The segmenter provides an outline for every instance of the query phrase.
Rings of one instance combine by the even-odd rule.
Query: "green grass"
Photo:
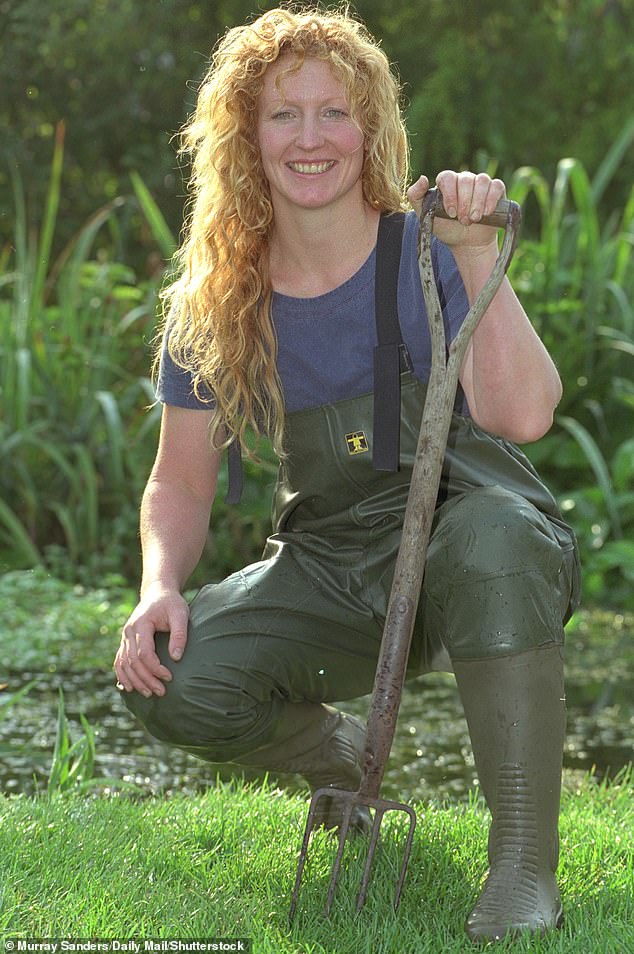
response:
[[[417,805],[419,824],[401,907],[396,917],[390,907],[399,859],[398,838],[387,835],[380,849],[366,907],[358,918],[353,915],[353,900],[360,876],[359,861],[344,873],[331,919],[321,916],[333,842],[323,835],[311,847],[295,927],[287,928],[288,907],[306,812],[305,800],[265,786],[248,789],[223,784],[200,795],[144,799],[127,795],[0,796],[0,936],[163,937],[253,937],[255,954],[449,954],[473,949],[461,928],[485,869],[487,815],[481,804]],[[497,950],[620,954],[634,949],[634,774],[608,787],[567,775],[561,824],[562,856],[559,874],[566,912],[565,928],[546,939],[498,946]],[[109,668],[121,627],[134,595],[120,587],[90,590],[57,581],[40,570],[6,574],[0,581],[0,651],[7,662],[36,670]],[[584,654],[597,653],[593,668],[602,680],[615,639],[611,615],[596,621],[604,636],[597,649],[581,625],[577,634]],[[358,842],[345,858],[364,854]]]
[[[272,788],[222,785],[199,796],[141,800],[124,797],[0,797],[0,868],[4,893],[0,909],[0,936],[160,937],[251,937],[255,954],[435,954],[473,950],[461,927],[484,871],[487,815],[479,801],[465,806],[418,805],[419,823],[400,910],[394,915],[391,900],[400,853],[395,821],[381,844],[365,909],[355,918],[353,904],[364,844],[353,843],[329,920],[321,916],[334,839],[322,834],[312,842],[294,927],[288,925],[288,906],[306,810],[305,801]],[[496,950],[552,952],[627,952],[634,943],[633,779],[630,775],[607,787],[586,780],[565,792],[561,824],[562,858],[559,874],[566,915],[564,929],[545,938],[497,945]]]

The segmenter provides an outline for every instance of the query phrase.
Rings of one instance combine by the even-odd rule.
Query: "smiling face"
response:
[[[258,102],[257,136],[264,172],[270,186],[274,210],[277,214],[284,209],[316,209],[348,202],[363,202],[361,179],[364,157],[364,137],[359,127],[352,119],[344,87],[327,62],[313,57],[306,58],[299,69],[289,72],[295,59],[287,53],[268,68]]]

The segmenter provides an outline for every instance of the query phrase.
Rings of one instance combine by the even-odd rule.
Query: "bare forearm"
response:
[[[200,559],[205,543],[209,524],[210,504],[196,496],[190,489],[180,482],[169,482],[150,479],[144,494],[141,509],[141,539],[143,555],[143,575],[141,589],[142,595],[151,584],[158,583],[167,588],[181,590]]]
[[[460,379],[474,420],[486,429],[517,442],[536,440],[551,427],[554,410],[561,396],[561,383],[555,367],[506,278],[473,336],[461,369]],[[497,258],[497,244],[490,226],[481,224],[494,210],[505,193],[504,183],[499,179],[491,179],[487,174],[444,170],[435,177],[450,218],[436,218],[433,231],[453,251],[470,303],[474,301],[489,276]],[[408,197],[420,216],[424,197],[429,187],[429,180],[424,174],[408,189]]]
[[[505,279],[474,335],[463,366],[462,379],[474,419],[485,428],[513,440],[523,442],[537,439],[550,427],[554,410],[561,396],[561,383],[556,369],[547,351],[529,321],[509,282]],[[474,301],[489,275],[496,258],[495,246],[475,251],[459,250],[456,257],[470,303]]]
[[[137,691],[148,697],[165,695],[165,683],[172,680],[172,670],[157,653],[155,633],[169,633],[168,657],[175,662],[181,659],[187,646],[189,610],[181,591],[200,558],[206,539],[211,508],[215,493],[220,455],[211,448],[208,438],[208,429],[211,413],[164,405],[160,437],[155,463],[143,497],[141,509],[141,538],[143,553],[143,574],[140,599],[123,628],[121,642],[115,661],[115,669],[121,687],[128,692]]]

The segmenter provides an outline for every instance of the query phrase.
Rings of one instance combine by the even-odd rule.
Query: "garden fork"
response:
[[[334,897],[352,814],[355,807],[364,806],[374,810],[374,814],[365,866],[357,899],[357,912],[361,909],[365,900],[383,816],[389,811],[403,811],[409,816],[409,827],[394,902],[394,910],[398,908],[415,830],[416,814],[407,804],[380,798],[379,793],[394,736],[431,529],[460,370],[471,337],[503,279],[515,249],[521,214],[517,203],[504,199],[499,202],[494,213],[480,220],[484,224],[505,229],[504,240],[496,264],[453,341],[446,345],[443,319],[431,262],[431,241],[434,216],[448,218],[439,190],[433,189],[426,194],[420,216],[418,246],[420,274],[431,333],[432,362],[398,554],[369,710],[360,785],[356,793],[328,787],[319,788],[312,796],[300,854],[289,916],[292,924],[311,835],[316,825],[317,807],[321,798],[335,798],[343,808],[336,856],[332,867],[325,912],[329,915]]]

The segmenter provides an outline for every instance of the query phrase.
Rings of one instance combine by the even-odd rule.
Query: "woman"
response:
[[[164,408],[157,458],[142,502],[143,579],[139,603],[125,626],[114,667],[127,705],[154,735],[208,759],[302,774],[311,785],[357,789],[365,727],[327,703],[364,694],[371,689],[405,504],[430,358],[428,329],[416,259],[417,212],[430,183],[424,175],[406,193],[415,211],[403,215],[408,174],[407,141],[399,109],[399,89],[386,58],[363,27],[346,13],[326,13],[308,8],[301,12],[277,9],[227,33],[217,49],[184,138],[193,159],[193,206],[180,256],[181,276],[165,293],[168,316],[157,391]],[[561,923],[561,906],[555,878],[564,711],[562,677],[563,625],[574,603],[575,542],[547,491],[511,441],[534,441],[548,430],[562,390],[557,371],[506,280],[472,339],[461,373],[461,396],[450,439],[408,669],[411,676],[434,669],[454,670],[464,705],[481,785],[492,813],[489,877],[466,926],[472,938],[497,938],[524,928],[538,933]],[[273,504],[274,529],[261,562],[203,589],[189,608],[180,594],[203,549],[223,450],[243,444],[247,427],[270,436],[282,464]],[[448,170],[436,178],[451,220],[436,222],[434,262],[448,335],[455,333],[497,256],[496,231],[478,223],[505,193],[501,180]],[[373,432],[374,357],[387,325],[401,359],[400,457],[386,461],[384,437]],[[323,825],[338,825],[337,805],[323,808]],[[364,831],[368,814],[359,809],[354,824]],[[383,367],[377,350],[377,389]]]

